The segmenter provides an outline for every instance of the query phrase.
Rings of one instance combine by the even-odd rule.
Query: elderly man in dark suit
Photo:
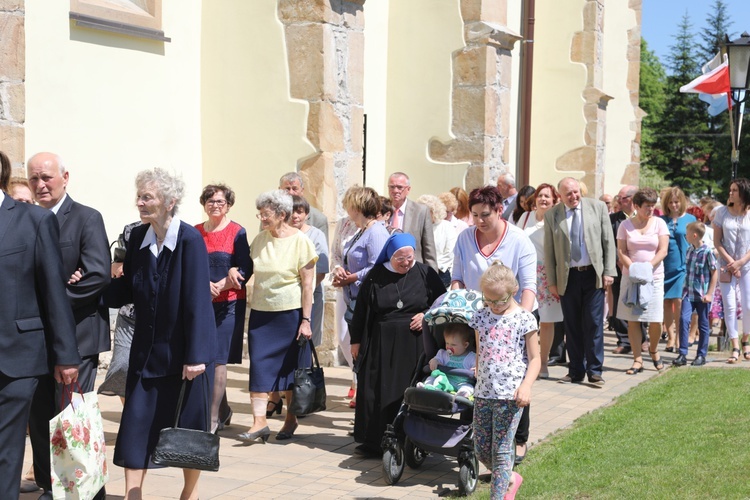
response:
[[[76,344],[74,319],[65,290],[65,280],[59,247],[59,228],[54,215],[44,209],[25,203],[16,202],[4,193],[0,193],[0,278],[4,291],[0,306],[0,441],[0,488],[3,498],[18,498],[25,444],[25,427],[29,417],[32,398],[40,378],[47,378],[51,371],[58,382],[68,384],[77,380],[80,360]],[[49,462],[49,438],[46,447]]]
[[[607,207],[603,202],[582,197],[579,182],[572,178],[566,178],[559,182],[558,188],[563,202],[545,213],[545,261],[550,293],[560,296],[567,339],[566,344],[569,361],[569,373],[561,379],[560,383],[582,382],[586,373],[590,385],[601,388],[604,384],[602,373],[604,353],[603,334],[604,288],[611,285],[617,273],[615,265],[615,239],[612,233]]]
[[[427,206],[407,200],[410,189],[410,179],[404,172],[396,172],[389,177],[388,184],[389,196],[394,208],[390,224],[394,228],[413,235],[416,240],[416,246],[415,257],[417,261],[428,265],[438,271],[436,247],[434,241],[434,235],[430,210]]]
[[[75,320],[78,349],[83,361],[79,367],[79,383],[83,392],[93,391],[100,352],[111,350],[108,311],[100,299],[110,280],[110,258],[108,241],[102,217],[98,211],[75,202],[66,192],[69,174],[59,156],[51,153],[38,153],[29,159],[27,166],[28,179],[37,203],[55,214],[60,227],[59,247],[62,254],[64,275],[69,278],[75,273],[82,275],[78,281],[67,285],[67,295]],[[29,425],[34,457],[35,480],[46,493],[51,490],[49,452],[49,431],[48,422],[60,408],[60,388],[50,379],[41,380],[35,394]]]

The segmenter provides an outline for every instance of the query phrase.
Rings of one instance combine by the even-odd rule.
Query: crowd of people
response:
[[[474,419],[477,455],[492,472],[492,498],[515,494],[523,478],[512,472],[512,444],[515,437],[515,464],[525,459],[533,381],[549,378],[549,365],[567,363],[568,371],[558,382],[604,387],[604,322],[617,334],[616,355],[633,355],[629,376],[644,371],[642,349],[647,349],[656,371],[664,368],[658,345],[666,340],[664,352],[677,353],[673,366],[686,365],[690,347],[697,342],[693,366],[705,365],[711,325],[721,321],[733,348],[728,364],[750,359],[750,330],[737,333],[740,310],[750,310],[750,180],[733,179],[726,206],[707,198],[693,204],[678,186],[658,192],[625,185],[616,196],[585,197],[586,187],[574,178],[517,189],[514,175],[502,172],[496,184],[465,192],[461,187],[411,200],[409,175],[397,171],[388,178],[388,198],[368,187],[352,186],[341,202],[347,215],[337,221],[329,244],[327,218],[305,199],[303,178],[294,172],[282,175],[277,189],[262,193],[255,202],[261,230],[250,243],[245,229],[229,217],[236,195],[227,184],[207,184],[199,199],[207,218],[194,226],[177,217],[185,187],[179,177],[159,168],[140,172],[135,180],[138,221],[125,227],[112,260],[101,214],[76,202],[66,193],[70,174],[59,155],[39,152],[27,162],[28,178],[10,178],[10,161],[4,154],[0,219],[0,281],[16,288],[17,305],[3,304],[0,437],[5,441],[6,489],[13,498],[19,492],[26,421],[33,448],[33,469],[27,472],[26,491],[41,489],[41,498],[51,498],[48,422],[60,409],[62,385],[77,381],[83,392],[93,391],[100,353],[111,349],[107,307],[118,308],[112,363],[98,393],[121,397],[123,409],[113,463],[125,468],[126,498],[140,498],[160,429],[171,426],[181,387],[186,387],[180,427],[216,432],[230,426],[233,413],[226,395],[227,365],[242,363],[245,330],[250,364],[248,379],[253,424],[237,438],[248,443],[264,443],[272,436],[267,420],[287,409],[277,440],[293,439],[299,418],[289,411],[296,368],[322,340],[323,285],[336,289],[337,344],[353,373],[349,397],[358,455],[379,456],[386,426],[393,421],[421,356],[425,312],[451,288],[481,291],[484,309],[472,322],[476,337],[446,336],[446,362],[464,363],[469,353],[476,376],[476,392],[464,379],[454,384],[477,403]],[[183,499],[197,498],[199,471],[184,469]],[[422,385],[439,386],[435,374]]]

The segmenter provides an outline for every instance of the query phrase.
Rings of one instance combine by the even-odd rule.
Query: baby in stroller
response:
[[[436,356],[429,361],[429,368],[431,373],[423,382],[418,382],[417,387],[448,392],[470,399],[474,396],[474,385],[468,376],[450,370],[447,374],[437,368],[443,366],[453,369],[459,369],[468,370],[475,374],[476,362],[476,354],[470,349],[474,335],[473,329],[464,323],[451,323],[444,326],[443,336],[445,343],[445,348],[439,350]]]
[[[416,368],[410,387],[405,390],[403,402],[392,424],[388,426],[382,441],[384,478],[388,484],[397,484],[406,465],[412,468],[420,467],[430,452],[457,458],[459,465],[459,491],[464,494],[471,494],[476,488],[479,464],[474,449],[472,422],[474,405],[472,393],[476,375],[474,369],[476,354],[469,349],[474,331],[468,324],[476,311],[482,307],[481,294],[468,290],[451,290],[439,298],[424,318],[422,332],[424,352]],[[448,378],[462,393],[451,393],[429,386],[437,384],[447,388]],[[456,340],[455,332],[461,332]],[[438,375],[437,383],[433,378]],[[431,375],[423,382],[426,375]]]

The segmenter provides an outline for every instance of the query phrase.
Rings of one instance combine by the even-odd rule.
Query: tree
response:
[[[706,151],[706,169],[707,177],[715,183],[709,184],[709,195],[715,190],[711,187],[726,187],[726,182],[732,173],[729,160],[729,151],[731,151],[731,138],[729,132],[729,112],[724,112],[716,116],[707,116],[708,122],[708,127],[711,138]],[[722,0],[715,0],[706,19],[706,25],[701,30],[699,36],[701,40],[698,50],[700,61],[706,63],[715,57],[720,51],[726,35],[730,35],[729,30],[732,24],[727,12],[727,4]]]
[[[669,74],[666,79],[665,90],[666,96],[665,109],[654,135],[653,149],[658,150],[660,154],[652,157],[651,165],[664,172],[667,180],[674,185],[678,185],[689,194],[701,195],[709,191],[711,182],[707,174],[706,155],[710,145],[707,115],[705,107],[696,94],[680,94],[679,88],[697,77],[700,73],[696,52],[696,44],[689,15],[686,11],[678,28],[678,33],[674,36],[675,42],[670,48],[668,59]]]
[[[665,184],[664,173],[659,170],[658,165],[666,163],[666,159],[660,150],[656,147],[655,138],[659,131],[659,126],[663,117],[666,104],[665,86],[666,82],[666,71],[653,50],[649,50],[646,39],[641,39],[640,60],[639,105],[645,114],[641,127],[641,187],[655,187]]]

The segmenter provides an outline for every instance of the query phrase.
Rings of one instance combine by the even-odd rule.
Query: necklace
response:
[[[397,309],[402,309],[404,305],[404,304],[401,298],[399,287],[399,283],[398,282],[394,285],[396,285],[396,290],[399,298],[396,304]],[[403,281],[405,282],[408,276],[408,270],[407,272],[404,276]]]

